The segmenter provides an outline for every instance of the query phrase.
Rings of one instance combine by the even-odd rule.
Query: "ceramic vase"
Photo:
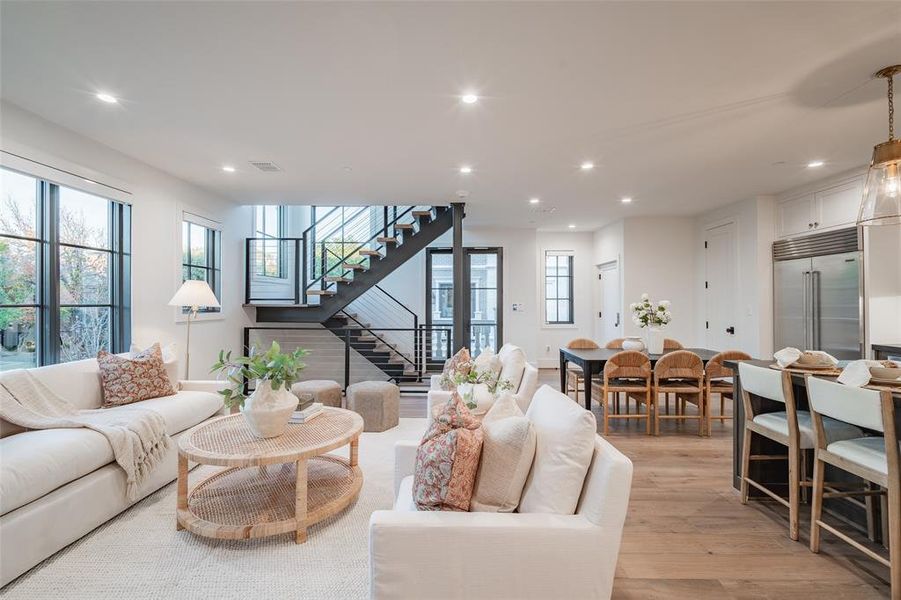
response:
[[[298,403],[297,397],[283,386],[277,390],[273,390],[268,380],[258,381],[254,392],[244,401],[241,412],[253,433],[262,438],[270,438],[282,435],[286,429],[289,420]]]
[[[656,354],[658,355],[663,353],[664,345],[664,337],[663,330],[655,327],[648,327],[646,331],[646,346],[649,354]]]
[[[637,336],[633,336],[629,337],[626,337],[622,343],[622,349],[628,351],[641,351],[645,349],[645,345],[641,338]]]

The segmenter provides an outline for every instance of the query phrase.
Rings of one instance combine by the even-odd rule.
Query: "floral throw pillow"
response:
[[[149,348],[128,358],[115,355],[102,350],[97,355],[103,393],[103,408],[125,405],[148,399],[176,394],[166,371],[160,346],[157,342]]]
[[[465,380],[473,368],[473,362],[468,348],[462,348],[445,363],[442,375],[440,380],[442,389],[446,391],[450,391],[455,390],[458,382]]]
[[[459,395],[455,392],[450,400],[436,415],[418,448],[413,483],[413,499],[418,509],[425,511],[447,510],[452,511],[469,511],[482,445],[482,433],[479,420],[474,417],[466,407]]]

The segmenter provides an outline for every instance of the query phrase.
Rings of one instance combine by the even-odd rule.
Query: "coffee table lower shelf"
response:
[[[195,485],[187,495],[187,508],[177,509],[178,526],[200,536],[218,539],[247,539],[296,532],[296,542],[301,543],[306,540],[306,528],[343,510],[359,495],[363,478],[361,469],[356,465],[351,466],[348,460],[332,455],[322,455],[294,463],[272,464],[264,467],[256,466],[226,468],[210,475]],[[299,524],[295,514],[295,505],[303,500],[306,495],[306,514]],[[306,463],[306,478],[297,478],[297,465]],[[303,479],[307,480],[305,490],[296,489]]]

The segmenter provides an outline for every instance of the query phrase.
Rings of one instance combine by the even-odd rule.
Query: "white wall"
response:
[[[195,322],[192,326],[192,376],[204,379],[220,348],[240,350],[242,342],[242,326],[250,323],[243,307],[243,238],[250,233],[252,217],[249,207],[240,207],[101,144],[42,119],[10,103],[3,102],[0,134],[3,151],[82,177],[127,191],[133,208],[132,220],[132,340],[143,347],[157,341],[164,343],[175,342],[184,351],[185,324],[177,321],[176,309],[166,305],[181,282],[179,253],[182,212],[186,210],[222,224],[223,279],[222,284],[222,313],[215,319]],[[52,171],[44,167],[43,175],[52,179]],[[100,189],[85,185],[84,190],[93,193]],[[6,165],[12,159],[4,154]],[[15,164],[21,169],[22,161]]]
[[[503,247],[504,292],[503,307],[504,331],[503,340],[522,347],[530,361],[542,367],[556,367],[559,363],[558,348],[571,339],[578,337],[592,337],[592,315],[594,311],[591,288],[594,278],[593,235],[586,232],[538,232],[533,229],[510,229],[466,227],[464,221],[464,245],[472,247]],[[546,326],[541,308],[543,301],[543,258],[545,250],[570,250],[574,252],[574,324],[570,326]],[[425,319],[425,252],[422,252],[384,279],[380,285],[418,315],[423,323]],[[452,241],[449,232],[430,245],[434,247],[449,247]],[[521,311],[513,312],[513,304],[521,304]]]
[[[865,228],[865,293],[867,300],[867,331],[869,344],[901,344],[901,224],[890,226],[876,226]]]
[[[696,335],[694,302],[695,294],[691,283],[694,272],[695,254],[694,219],[685,217],[638,217],[623,220],[623,256],[624,336],[644,335],[644,331],[634,324],[628,312],[629,303],[638,301],[642,293],[648,293],[654,301],[668,300],[672,303],[673,321],[666,327],[665,336],[679,341],[686,347],[697,346],[699,341]]]

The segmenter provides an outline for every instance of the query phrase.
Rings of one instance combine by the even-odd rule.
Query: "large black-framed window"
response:
[[[486,347],[498,351],[503,342],[503,248],[497,247],[478,248],[464,247],[464,270],[462,274],[462,283],[466,288],[462,310],[465,339],[458,344],[452,338],[451,331],[453,327],[455,309],[453,299],[455,282],[452,265],[452,248],[426,248],[426,279],[425,284],[426,306],[426,327],[430,332],[427,360],[435,366],[448,358],[449,348],[455,348],[461,345],[469,347],[474,358]]]
[[[0,370],[31,367],[92,357],[100,350],[119,352],[126,350],[130,344],[131,208],[126,204],[2,167],[0,171]]]
[[[280,247],[282,243],[279,238],[284,238],[285,207],[277,205],[257,205],[254,212],[255,237],[260,238],[256,243],[257,251],[260,255],[259,259],[255,261],[256,269],[255,275],[268,277],[281,278],[285,277],[284,257]]]
[[[193,280],[201,280],[206,281],[221,304],[221,233],[219,229],[184,218],[182,225],[182,281]],[[198,312],[205,313],[216,313],[222,310],[218,307],[201,307]],[[186,314],[191,311],[189,307],[183,307],[182,312]]]
[[[544,268],[545,290],[545,323],[549,325],[570,325],[574,323],[573,314],[573,254],[568,252],[549,251],[545,252]]]

